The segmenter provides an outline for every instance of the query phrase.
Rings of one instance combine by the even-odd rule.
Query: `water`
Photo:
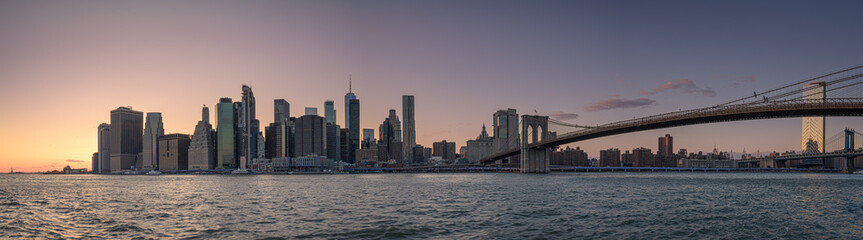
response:
[[[0,239],[23,238],[115,239],[120,238],[217,238],[244,239],[287,238],[363,239],[392,238],[458,238],[503,239],[547,238],[556,239],[591,238],[683,239],[700,238],[744,239],[753,238],[827,238],[858,239],[863,237],[863,175],[784,173],[585,173],[544,175],[482,173],[474,174],[266,175],[251,176],[185,175],[135,176],[69,175],[0,175]]]

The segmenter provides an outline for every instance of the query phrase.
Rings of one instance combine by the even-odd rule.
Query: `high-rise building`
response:
[[[189,161],[188,156],[191,139],[189,135],[183,134],[168,134],[160,137],[158,144],[160,157],[159,155],[158,162],[159,170],[188,170]]]
[[[359,148],[360,128],[360,103],[359,99],[350,99],[349,102],[350,109],[349,110],[349,118],[352,120],[348,123],[351,124],[347,126],[349,130],[349,150],[348,154],[350,155],[348,159],[352,161],[356,159],[355,154],[355,150]]]
[[[286,121],[289,119],[290,115],[290,104],[284,99],[275,99],[274,102],[274,122],[279,122]]]
[[[136,163],[138,169],[148,170],[157,169],[159,156],[158,151],[159,148],[158,143],[160,137],[164,135],[164,131],[161,113],[157,112],[148,112],[146,116],[146,120],[144,128],[143,141],[143,148],[142,152],[143,156],[143,161],[140,163]]]
[[[325,111],[325,117],[328,124],[336,124],[336,111],[334,107],[334,102],[331,100],[326,100],[324,105]]]
[[[396,141],[402,142],[402,139],[401,122],[400,122],[395,109],[389,109],[389,114],[387,119],[391,124],[393,128],[393,139]]]
[[[238,153],[236,140],[237,126],[236,111],[231,98],[221,98],[219,103],[217,105],[217,114],[216,118],[217,122],[216,141],[217,160],[216,167],[218,169],[231,169],[236,167],[235,162],[237,161]]]
[[[132,169],[135,165],[138,154],[142,152],[143,128],[143,113],[126,107],[120,107],[111,111],[111,120],[110,127],[111,139],[110,148],[111,152],[110,171],[114,171]]]
[[[658,140],[658,150],[657,155],[662,156],[668,158],[672,157],[674,154],[673,143],[673,139],[671,135],[667,134],[663,137],[659,137]]]
[[[209,109],[204,105],[202,109],[202,120],[197,123],[189,148],[189,160],[188,169],[191,170],[216,169],[216,161],[215,132],[209,122]]]
[[[341,130],[340,126],[334,123],[326,123],[326,147],[327,151],[326,156],[335,162],[342,161],[341,156],[341,147],[340,143],[341,135]]]
[[[266,136],[266,142],[265,140],[266,147],[265,154],[266,158],[281,158],[290,156],[290,150],[289,145],[292,140],[290,137],[290,126],[288,121],[281,121],[272,123],[267,127],[265,128]]]
[[[91,158],[91,164],[92,164],[90,173],[98,173],[99,166],[100,162],[98,158],[99,158],[99,152],[94,152]]]
[[[306,107],[305,110],[305,115],[318,115],[318,112],[316,107]]]
[[[440,157],[445,160],[455,160],[455,153],[456,149],[455,146],[455,142],[448,142],[444,140],[440,142],[434,142],[433,145],[433,154],[431,155]]]
[[[632,150],[632,160],[635,167],[654,167],[654,157],[651,149],[640,147]]]
[[[326,156],[327,152],[326,145],[326,129],[325,118],[317,115],[304,115],[296,120],[295,125],[296,132],[295,133],[295,140],[296,156],[299,157],[307,156],[313,154],[320,156]]]
[[[403,112],[402,117],[402,125],[403,123],[402,131],[403,135],[402,139],[404,150],[404,155],[406,162],[411,163],[415,162],[413,159],[413,149],[416,144],[415,119],[415,113],[414,109],[415,103],[413,95],[402,95],[402,108]]]
[[[550,164],[553,165],[576,166],[591,166],[586,153],[578,147],[574,148],[567,147],[559,151],[552,151],[550,157]]]
[[[97,135],[98,155],[96,167],[94,167],[93,172],[99,173],[110,172],[111,170],[111,136],[111,127],[108,123],[103,123],[98,126]]]
[[[339,140],[341,157],[340,157],[343,161],[351,163],[354,163],[356,159],[349,159],[350,155],[349,153],[350,149],[350,146],[349,131],[347,128],[343,128],[341,129],[340,130],[340,138]]]
[[[493,114],[493,129],[494,135],[493,144],[495,153],[506,151],[520,146],[519,137],[519,117],[515,109],[509,109],[505,110],[499,110]],[[520,156],[513,156],[502,162],[503,163],[519,163]]]
[[[621,165],[621,153],[619,149],[615,148],[611,148],[607,150],[601,150],[600,153],[600,166],[605,167],[620,167]]]
[[[391,118],[392,116],[388,117],[390,118],[385,119],[382,123],[379,128],[379,134],[380,141],[378,145],[378,149],[380,149],[378,156],[381,161],[386,161],[391,159],[402,160],[397,158],[393,155],[396,145],[395,143],[399,143],[401,142],[396,139],[396,132],[395,127]],[[398,148],[399,153],[402,149]],[[400,153],[399,156],[403,155]],[[400,148],[401,144],[399,144]]]
[[[474,140],[468,140],[466,144],[467,148],[467,158],[470,163],[475,164],[479,164],[480,159],[489,156],[493,153],[493,140],[487,133],[485,124],[483,124],[482,130],[480,135]]]
[[[363,129],[363,139],[361,144],[361,148],[363,149],[368,148],[372,148],[376,149],[376,140],[374,134],[374,129]]]
[[[243,151],[240,157],[240,164],[238,168],[245,169],[248,162],[253,159],[257,158],[258,147],[257,146],[258,142],[257,138],[259,130],[259,123],[255,116],[255,98],[251,87],[242,84],[242,99],[240,111],[241,119],[240,117],[238,126],[242,129],[243,145],[242,147]]]
[[[824,130],[826,126],[825,123],[824,116],[810,116],[802,118],[802,148],[805,153],[811,153],[824,152],[825,134]],[[804,100],[816,102],[823,102],[826,97],[826,83],[822,81],[818,81],[816,82],[812,82],[804,86],[803,96],[802,97]]]

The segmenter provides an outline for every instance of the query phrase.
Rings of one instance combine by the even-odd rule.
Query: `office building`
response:
[[[350,149],[349,131],[347,128],[344,128],[340,129],[340,142],[339,140],[340,147],[341,159],[346,162],[352,163],[356,160],[354,159],[350,159],[348,158],[352,155],[349,153]]]
[[[600,166],[603,167],[618,167],[622,166],[621,163],[621,153],[619,149],[615,148],[608,148],[610,149],[600,151]]]
[[[111,172],[111,136],[111,127],[108,123],[103,123],[98,126],[97,131],[98,158],[95,160],[97,161],[96,165],[93,169],[93,172],[100,173]]]
[[[673,139],[671,135],[667,134],[663,137],[659,137],[658,142],[658,150],[657,154],[658,156],[662,156],[668,158],[672,157],[674,154],[673,143]]]
[[[403,112],[402,117],[402,131],[403,135],[402,140],[404,147],[404,152],[405,160],[411,163],[415,162],[413,159],[413,148],[416,144],[415,113],[414,109],[415,105],[414,96],[412,95],[402,95],[402,108]]]
[[[294,139],[296,155],[297,157],[308,156],[313,154],[317,156],[324,156],[327,154],[326,143],[326,129],[325,118],[317,115],[305,115],[295,120],[295,137]]]
[[[819,153],[824,152],[825,134],[825,116],[808,116],[802,118],[802,148],[804,153]],[[822,81],[818,81],[816,82],[812,82],[804,86],[802,99],[809,101],[822,102],[826,97],[826,83]]]
[[[158,160],[159,156],[158,151],[159,148],[158,143],[160,137],[164,135],[164,131],[161,113],[157,112],[148,112],[146,116],[146,120],[144,128],[143,141],[143,147],[142,152],[144,161],[136,163],[138,169],[148,170],[157,169]]]
[[[479,164],[481,159],[490,156],[493,152],[493,140],[487,133],[485,124],[483,124],[482,130],[480,135],[476,139],[472,140],[468,140],[466,144],[467,148],[467,152],[466,156],[468,160],[471,164]]]
[[[290,157],[290,148],[289,146],[292,140],[290,136],[290,122],[285,121],[271,123],[266,129],[265,127],[266,137],[265,145],[266,143],[265,158],[275,158]]]
[[[305,110],[305,115],[318,115],[318,112],[316,107],[306,107]]]
[[[376,141],[374,134],[374,129],[363,129],[363,139],[361,143],[361,147],[362,149],[369,148],[376,149],[377,142]]]
[[[586,153],[578,147],[574,148],[567,147],[564,149],[556,151],[552,151],[550,157],[550,165],[575,166],[591,166],[591,164]]]
[[[126,107],[120,107],[111,111],[111,120],[110,127],[111,139],[110,148],[111,152],[110,171],[129,170],[134,168],[138,154],[142,152],[143,128],[143,113]]]
[[[395,109],[390,109],[389,112],[387,119],[390,123],[392,127],[393,133],[392,138],[396,141],[402,142],[402,139],[401,122],[400,122]]]
[[[190,136],[185,134],[168,134],[160,137],[158,144],[160,157],[159,155],[158,162],[159,170],[188,170],[188,154],[191,141]]]
[[[217,105],[216,121],[217,125],[216,140],[217,161],[216,166],[217,169],[232,169],[236,167],[236,162],[239,155],[236,146],[237,134],[237,123],[235,106],[232,102],[232,98],[221,98],[219,103]]]
[[[290,117],[290,104],[284,99],[274,99],[274,122],[278,122],[287,121]]]
[[[202,109],[202,120],[197,123],[195,130],[190,143],[188,156],[189,160],[188,169],[193,170],[216,169],[216,161],[215,132],[209,122],[209,108],[204,105]]]
[[[351,159],[352,162],[355,158],[355,150],[359,148],[360,128],[360,103],[359,99],[352,99],[348,101],[350,107],[348,116],[351,120],[348,125],[349,135],[349,150],[348,154],[351,156],[347,159]]]
[[[455,146],[455,142],[448,142],[444,140],[440,142],[434,142],[433,145],[433,152],[432,156],[435,156],[440,157],[445,160],[455,160],[455,153],[456,149]]]
[[[329,124],[336,124],[336,111],[334,107],[334,102],[331,100],[326,100],[324,105],[326,122]]]
[[[340,126],[334,123],[326,123],[326,157],[336,162],[342,161],[341,156],[341,146],[340,142],[341,136]]]
[[[258,146],[258,140],[257,140],[259,129],[259,123],[256,118],[255,99],[252,89],[246,85],[242,85],[242,99],[239,110],[240,115],[238,125],[241,129],[242,143],[242,150],[240,157],[240,162],[238,168],[245,169],[246,165],[249,160],[257,158]]]
[[[519,133],[519,117],[515,109],[509,109],[505,110],[499,110],[493,114],[493,130],[494,134],[493,143],[494,153],[506,151],[520,146]],[[503,160],[499,163],[508,163],[519,164],[520,162],[520,156],[515,156]]]

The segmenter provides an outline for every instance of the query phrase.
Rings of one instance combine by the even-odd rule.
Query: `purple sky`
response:
[[[220,97],[239,98],[241,84],[251,84],[258,100],[258,118],[268,124],[272,119],[272,98],[288,99],[295,117],[308,105],[322,109],[326,99],[336,100],[338,123],[342,125],[348,74],[353,74],[354,90],[362,103],[362,127],[377,129],[391,107],[401,112],[401,94],[416,95],[417,142],[427,146],[444,138],[461,146],[478,135],[483,122],[490,126],[493,111],[515,107],[521,114],[536,111],[579,124],[593,125],[689,108],[705,107],[863,63],[862,2],[856,1],[426,1],[5,1],[0,2],[0,128],[0,169],[47,170],[69,165],[88,167],[90,155],[96,150],[96,126],[109,120],[109,110],[130,104],[135,110],[163,112],[166,132],[192,133],[202,104],[213,106]],[[625,149],[641,146],[656,149],[657,137],[669,133],[675,136],[675,148],[710,151],[715,144],[722,150],[795,150],[800,148],[800,118],[699,125],[614,136],[576,144],[597,158],[599,149],[614,147]],[[828,138],[847,126],[863,130],[863,121],[855,118],[829,118]]]

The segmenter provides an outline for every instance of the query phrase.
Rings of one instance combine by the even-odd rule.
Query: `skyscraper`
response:
[[[334,102],[331,100],[326,100],[325,103],[325,117],[328,124],[335,124],[336,122],[336,111],[334,107]]]
[[[158,150],[159,150],[158,142],[160,137],[164,135],[164,131],[161,113],[157,112],[148,112],[146,118],[143,137],[143,151],[142,149],[143,161],[140,163],[136,163],[137,167],[144,170],[148,170],[157,169],[159,156]]]
[[[448,142],[444,140],[440,142],[434,142],[433,145],[433,156],[438,156],[445,160],[455,160],[455,142]]]
[[[217,122],[217,136],[216,143],[217,158],[216,169],[229,169],[234,168],[237,156],[236,139],[237,126],[236,119],[237,114],[231,98],[221,98],[219,103],[217,105],[217,114],[216,118]]]
[[[251,87],[242,84],[242,99],[240,111],[241,119],[240,117],[238,126],[241,128],[242,143],[243,143],[242,147],[243,151],[240,158],[240,166],[237,167],[244,170],[248,162],[257,157],[257,143],[258,145],[257,137],[259,130],[259,125],[255,116],[255,98]]]
[[[334,123],[326,123],[326,152],[327,150],[326,157],[336,162],[345,160],[341,158],[341,148],[340,143],[341,135],[340,126]]]
[[[802,118],[802,147],[803,151],[809,153],[820,152],[824,152],[825,130],[826,124],[825,126],[824,116],[811,116]],[[826,97],[826,83],[822,81],[815,82],[812,82],[803,87],[804,89],[802,98],[809,101],[822,102]]]
[[[203,105],[202,112],[202,120],[197,123],[194,134],[192,137],[189,148],[188,159],[189,164],[187,169],[191,170],[204,169],[216,169],[216,161],[215,132],[209,122],[209,108]]]
[[[188,170],[188,155],[190,143],[190,139],[189,135],[183,134],[170,134],[160,137],[158,144],[159,150],[158,166],[160,170]]]
[[[375,148],[376,150],[376,142],[374,129],[363,129],[362,144],[361,143],[363,149],[368,148]]]
[[[360,128],[360,103],[359,99],[350,99],[349,104],[350,108],[349,117],[351,120],[348,127],[349,131],[349,150],[348,148],[349,161],[353,161],[356,159],[355,154],[355,150],[359,148]]]
[[[658,142],[658,150],[657,155],[665,157],[669,157],[674,155],[673,142],[673,137],[669,134],[667,134],[663,137],[659,137]]]
[[[135,163],[138,154],[142,152],[143,128],[143,113],[126,107],[120,107],[111,111],[111,122],[110,127],[111,139],[110,148],[111,152],[110,171],[114,171],[132,169]]]
[[[306,107],[305,110],[305,115],[318,115],[318,112],[316,107]]]
[[[307,156],[315,153],[318,156],[326,156],[327,152],[326,143],[327,143],[326,138],[325,118],[315,115],[305,115],[295,120],[295,129],[296,127],[295,140],[296,156],[299,157]]]
[[[275,99],[274,102],[274,122],[279,122],[288,120],[290,116],[290,105],[286,100],[282,99]]]
[[[505,110],[499,110],[493,114],[493,124],[494,140],[493,138],[494,153],[505,151],[520,146],[519,140],[519,118],[516,109],[509,109]],[[521,159],[517,156],[510,157],[507,163],[519,163],[521,162],[515,159]]]
[[[403,110],[402,119],[403,129],[402,127],[403,135],[402,139],[404,150],[404,155],[406,162],[410,163],[414,163],[413,156],[414,156],[413,149],[416,144],[415,138],[416,136],[415,128],[414,101],[414,95],[402,95],[402,106]]]
[[[97,168],[93,168],[93,172],[100,173],[109,172],[111,169],[111,132],[111,127],[108,123],[103,123],[98,126],[97,134],[98,138],[98,155],[97,162],[98,160]]]
[[[391,109],[389,110],[388,121],[392,124],[393,130],[393,137],[395,141],[397,141],[401,142],[402,140],[401,122],[400,122],[395,109]]]

